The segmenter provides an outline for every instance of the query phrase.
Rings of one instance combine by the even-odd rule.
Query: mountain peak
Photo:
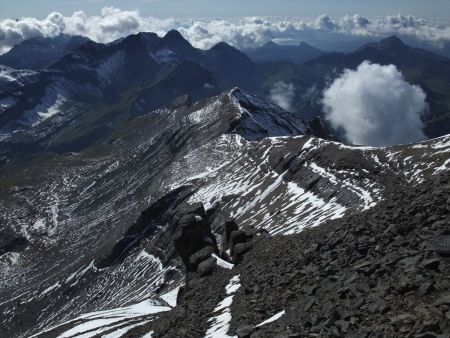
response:
[[[150,32],[141,32],[143,33],[139,33],[139,37],[142,42],[151,49],[156,48],[159,44],[161,39],[160,38],[156,33]]]
[[[246,51],[248,56],[255,62],[276,62],[283,61],[281,62],[303,63],[320,56],[324,52],[304,42],[302,42],[296,45],[292,44],[284,45],[286,44],[277,44],[276,42],[270,41],[260,47]]]
[[[252,62],[248,59],[247,55],[229,44],[224,42],[220,42],[207,51],[207,54],[216,58],[223,60],[225,59],[229,61],[236,60],[240,60],[245,63]]]
[[[409,51],[410,47],[403,43],[401,39],[396,36],[391,36],[384,39],[370,43],[364,45],[358,49],[360,51],[368,49],[373,49],[389,54],[396,54],[400,53],[403,55]]]
[[[235,50],[235,48],[227,43],[225,42],[219,42],[210,49],[213,50]]]
[[[406,46],[400,38],[394,35],[379,41],[380,45],[387,47]]]
[[[409,47],[405,44],[404,44],[402,40],[396,36],[390,36],[390,37],[383,39],[373,43],[369,43],[361,48],[369,47],[384,51],[399,51]]]
[[[168,42],[187,42],[187,41],[182,35],[179,31],[175,30],[171,30],[163,37],[163,41]]]
[[[239,95],[240,93],[241,95],[242,91],[240,87],[235,87],[229,91],[228,94],[231,96],[235,96],[235,94]]]
[[[130,43],[134,42],[137,43],[141,42],[145,42],[149,40],[158,40],[160,39],[157,34],[148,32],[140,32],[138,33],[129,35],[123,38],[121,38],[113,42],[112,43],[112,44],[125,43]]]
[[[191,50],[192,52],[193,47],[188,40],[185,39],[179,31],[175,30],[171,30],[161,39],[161,43],[165,46],[172,49],[176,50],[180,48],[185,51]]]
[[[279,47],[279,45],[273,41],[272,40],[266,43],[261,47],[265,48],[274,48]]]
[[[159,38],[157,34],[153,32],[140,32],[136,34],[136,35],[142,39],[154,39]]]

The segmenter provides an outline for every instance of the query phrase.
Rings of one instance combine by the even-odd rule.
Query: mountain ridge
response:
[[[222,236],[222,223],[231,218],[244,231],[264,228],[271,236],[296,234],[306,228],[317,226],[328,220],[365,212],[374,208],[393,184],[414,185],[427,182],[429,177],[446,173],[449,168],[442,154],[450,150],[449,136],[416,144],[386,148],[352,147],[306,135],[305,123],[274,105],[238,89],[233,89],[218,96],[193,103],[182,100],[172,108],[161,108],[130,120],[100,144],[93,145],[82,152],[37,158],[31,163],[2,168],[0,174],[4,179],[1,187],[0,216],[12,231],[25,237],[29,244],[20,251],[8,251],[0,257],[3,271],[8,271],[1,278],[0,308],[4,315],[1,325],[15,337],[24,337],[68,321],[65,325],[46,331],[42,337],[54,337],[76,327],[81,321],[73,319],[83,314],[126,307],[126,315],[117,317],[125,327],[154,319],[154,307],[168,309],[164,298],[184,281],[185,270],[174,242],[181,228],[179,216],[192,225],[189,210],[203,204],[212,233]],[[110,323],[118,323],[108,315],[116,315],[116,311],[85,315],[81,322],[109,318]],[[144,302],[144,312],[136,312],[128,306]],[[226,279],[223,275],[214,286],[218,291]],[[199,329],[207,325],[207,321],[196,324]]]
[[[48,67],[66,54],[80,47],[91,40],[86,37],[80,36],[71,36],[63,34],[53,38],[49,37],[43,37],[31,38],[13,46],[13,48],[6,53],[0,56],[0,64],[17,69],[23,69],[38,70]]]
[[[323,51],[304,42],[297,45],[281,45],[277,44],[273,41],[270,41],[258,48],[256,48],[243,50],[252,60],[258,63],[267,62],[287,61],[295,63],[303,63],[311,60],[323,54]]]

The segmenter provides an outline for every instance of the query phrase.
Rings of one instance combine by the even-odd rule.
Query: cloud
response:
[[[408,143],[426,139],[422,130],[423,124],[420,117],[427,107],[425,94],[421,88],[405,81],[400,71],[393,65],[383,66],[365,61],[355,70],[347,70],[326,89],[323,94],[323,102],[327,119],[331,122],[332,126],[343,130],[348,141],[356,144],[376,146],[384,146],[402,143]]]
[[[293,84],[289,83],[289,84],[282,81],[277,81],[274,85],[270,91],[269,98],[275,103],[279,106],[288,111],[292,110],[292,102],[294,98],[295,94],[295,88]]]
[[[118,38],[131,34],[143,31],[151,31],[160,34],[164,34],[176,23],[171,19],[164,20],[150,17],[144,17],[140,15],[139,11],[135,10],[122,10],[112,7],[104,7],[101,11],[100,16],[87,16],[84,12],[80,11],[75,12],[71,16],[64,19],[65,28],[63,30],[64,33],[72,35],[84,35],[98,42],[110,42]]]
[[[177,20],[170,18],[164,19],[142,16],[138,10],[123,10],[112,7],[104,7],[99,15],[88,16],[82,11],[77,11],[68,17],[56,12],[41,20],[35,18],[25,17],[18,20],[0,19],[0,52],[4,52],[11,48],[14,44],[33,37],[52,37],[62,33],[74,35],[84,35],[98,42],[109,42],[129,34],[141,31],[152,31],[161,35],[172,29],[177,29],[195,46],[201,48],[209,48],[218,42],[223,41],[240,48],[245,48],[259,46],[271,40],[287,43],[296,43],[302,41],[322,43],[324,48],[334,41],[367,38],[379,38],[394,34],[409,38],[419,43],[440,46],[450,41],[450,27],[411,16],[398,15],[372,19],[359,15],[349,15],[336,19],[324,14],[312,19],[293,19],[250,17],[231,20],[220,19],[204,20]]]
[[[63,33],[71,35],[81,35],[86,36],[98,42],[110,42],[124,36],[142,31],[150,31],[160,34],[164,34],[177,24],[171,19],[164,20],[150,17],[144,17],[136,10],[123,10],[112,7],[104,7],[99,16],[88,16],[82,11],[76,11],[70,16],[65,16],[55,11],[42,20],[26,17],[17,20],[5,19],[0,19],[0,53],[3,53],[10,49],[13,45],[27,39],[38,37],[54,37]]]

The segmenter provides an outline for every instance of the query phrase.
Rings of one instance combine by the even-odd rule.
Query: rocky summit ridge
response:
[[[0,201],[0,291],[0,335],[11,337],[279,337],[391,336],[444,337],[449,333],[449,172],[450,135],[419,143],[382,148],[350,146],[323,138],[327,133],[321,124],[305,121],[239,88],[194,103],[184,98],[125,122],[101,142],[91,145],[83,151],[39,156],[1,168]]]

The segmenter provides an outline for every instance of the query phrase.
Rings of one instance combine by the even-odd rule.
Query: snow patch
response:
[[[37,219],[32,226],[32,228],[33,230],[38,232],[45,231],[46,229],[46,224],[45,219]]]
[[[95,312],[82,315],[72,320],[55,327],[46,330],[32,336],[30,338],[35,337],[59,327],[66,326],[70,326],[71,323],[76,325],[59,335],[58,338],[67,338],[75,336],[78,337],[89,338],[111,330],[112,329],[124,325],[127,321],[135,319],[139,317],[146,316],[170,310],[171,308],[160,304],[159,302],[152,300],[147,300],[130,306],[102,311]],[[145,324],[148,320],[136,324],[136,326]],[[130,330],[133,326],[126,327]]]
[[[13,266],[18,264],[19,262],[20,257],[20,253],[16,252],[8,252],[0,256],[0,271],[6,272],[4,271],[11,269]]]
[[[159,270],[161,270],[163,269],[163,265],[160,259],[159,258],[147,253],[145,250],[142,250],[140,254],[135,258],[135,262],[143,259],[145,260],[149,260],[149,261],[157,266]]]
[[[38,74],[37,72],[30,70],[17,70],[6,66],[0,65],[0,81],[9,82],[14,82],[18,83],[22,85],[25,82],[27,82],[25,78],[28,77],[34,76]]]
[[[311,162],[307,164],[312,170],[314,172],[323,177],[327,179],[335,185],[341,184],[342,185],[359,196],[363,204],[363,210],[367,210],[375,206],[376,202],[374,198],[372,197],[370,192],[350,182],[349,180],[339,181],[335,175],[330,171],[332,170],[327,170],[319,166],[315,162]]]
[[[165,48],[165,49],[158,50],[158,51],[154,53],[150,53],[150,55],[158,64],[170,62],[175,61],[178,59],[177,54],[170,50]]]
[[[179,286],[159,297],[172,307],[175,307],[177,304],[177,297],[179,290],[181,286]]]
[[[448,167],[450,163],[450,159],[447,159],[442,165],[436,168],[434,174],[438,173],[439,171],[443,171],[449,169],[450,169],[450,167]]]
[[[220,102],[216,101],[215,101],[211,104],[210,104],[203,108],[195,111],[189,114],[188,117],[189,121],[193,124],[207,123],[212,121],[217,120],[218,112],[217,110],[220,106]]]
[[[260,327],[267,324],[277,320],[282,317],[285,314],[285,310],[284,310],[280,312],[271,317],[257,325],[256,326],[256,327]]]
[[[75,279],[76,281],[71,285],[75,285],[80,277],[81,277],[87,272],[92,269],[92,270],[97,271],[97,268],[95,267],[95,263],[94,261],[90,261],[92,262],[84,268],[80,269],[74,273],[73,273],[67,278],[65,282],[66,284]]]
[[[45,110],[44,106],[40,106],[36,111],[38,116],[40,117],[40,121],[42,121],[50,117],[59,113],[60,112],[63,105],[66,101],[66,100],[63,96],[58,95],[55,102]],[[41,108],[43,108],[42,111],[41,110],[40,112]]]
[[[0,80],[2,80],[8,82],[16,82],[16,80],[12,75],[11,77],[11,72],[6,69],[1,68],[0,71]]]
[[[120,338],[125,334],[132,329],[136,327],[141,326],[149,322],[150,321],[144,321],[139,323],[127,326],[126,327],[115,330],[115,331],[108,334],[103,335],[101,338]]]
[[[18,122],[26,126],[35,126],[47,119],[53,116],[61,113],[63,105],[68,101],[65,95],[63,95],[63,90],[57,85],[54,86],[50,85],[47,89],[44,95],[40,100],[38,104],[33,108],[24,112],[22,118],[22,119]]]
[[[437,149],[450,148],[450,137],[446,136],[448,137],[444,137],[440,138],[440,140],[432,144],[431,147],[433,149]]]
[[[228,262],[222,259],[218,256],[215,254],[210,255],[216,260],[216,264],[220,267],[231,270],[234,266],[234,264]]]
[[[230,325],[231,318],[231,311],[230,307],[232,303],[234,295],[241,285],[240,282],[240,275],[235,275],[237,276],[232,277],[230,281],[227,285],[225,289],[228,296],[221,301],[213,311],[215,316],[209,319],[208,322],[212,326],[207,330],[205,338],[233,338],[236,336],[229,336],[227,333],[229,329]]]
[[[7,109],[13,106],[17,103],[17,100],[11,97],[6,97],[8,98],[1,99],[0,102],[0,113],[4,112]]]
[[[59,224],[58,220],[59,206],[60,201],[58,196],[59,195],[55,194],[53,203],[50,207],[50,213],[53,226],[49,231],[49,235],[54,235],[57,229]]]
[[[61,284],[58,282],[53,285],[49,287],[43,291],[42,290],[41,296],[42,296],[52,291],[61,287]]]

